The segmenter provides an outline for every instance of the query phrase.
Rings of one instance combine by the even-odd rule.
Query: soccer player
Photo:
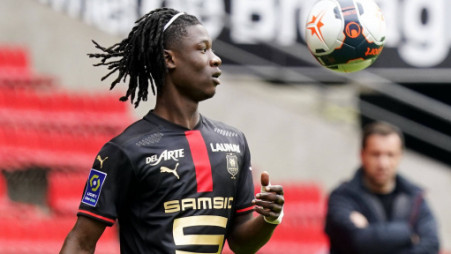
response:
[[[95,44],[103,53],[89,55],[101,59],[99,65],[106,65],[111,71],[105,78],[114,72],[119,74],[112,84],[112,89],[119,82],[128,78],[128,90],[122,100],[130,99],[137,107],[140,101],[147,99],[149,84],[156,95],[156,106],[142,119],[131,125],[122,133],[105,144],[96,157],[88,178],[79,209],[76,223],[64,242],[61,253],[93,253],[97,242],[106,227],[114,224],[117,220],[119,224],[121,253],[176,253],[180,254],[197,253],[221,253],[226,238],[231,249],[237,253],[254,253],[269,240],[273,231],[282,218],[284,201],[282,185],[269,185],[269,176],[265,171],[261,176],[263,191],[254,198],[250,152],[244,135],[240,131],[221,122],[211,120],[198,113],[199,102],[213,97],[219,83],[221,59],[213,53],[211,38],[196,17],[169,8],[161,8],[150,12],[139,20],[126,39],[108,48]],[[254,217],[252,211],[256,211],[259,215]]]

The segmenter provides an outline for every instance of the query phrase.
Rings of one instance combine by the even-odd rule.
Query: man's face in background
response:
[[[386,135],[374,134],[367,137],[366,143],[361,152],[361,161],[366,179],[373,187],[382,188],[393,183],[402,155],[403,148],[401,138],[395,133]]]

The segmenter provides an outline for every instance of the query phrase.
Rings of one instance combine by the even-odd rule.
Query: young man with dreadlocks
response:
[[[284,202],[282,185],[269,185],[269,176],[265,171],[261,176],[262,191],[254,198],[254,192],[249,149],[244,135],[238,130],[223,123],[211,120],[199,114],[198,103],[213,96],[219,82],[221,59],[212,52],[212,42],[206,30],[194,16],[166,8],[160,8],[149,13],[139,20],[127,38],[109,48],[104,48],[95,43],[103,53],[89,56],[102,59],[98,65],[106,65],[112,71],[103,78],[118,72],[118,76],[113,82],[111,88],[128,77],[129,88],[122,100],[130,99],[137,107],[142,99],[146,101],[149,83],[156,98],[156,105],[144,118],[131,125],[121,134],[105,144],[97,156],[89,175],[78,212],[78,220],[64,242],[61,253],[93,253],[97,242],[106,226],[111,226],[118,220],[119,225],[121,253],[170,253],[174,254],[203,253],[221,253],[226,238],[231,249],[237,253],[254,253],[268,241],[277,224],[281,222]],[[254,217],[251,211],[255,211],[260,214]]]

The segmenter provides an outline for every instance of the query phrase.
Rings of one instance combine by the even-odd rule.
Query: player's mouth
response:
[[[221,71],[217,71],[219,72],[216,72],[212,75],[213,81],[217,86],[218,84],[219,86],[220,82],[219,76],[221,75]]]

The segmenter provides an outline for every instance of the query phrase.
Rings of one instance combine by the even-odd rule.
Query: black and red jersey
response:
[[[154,113],[150,113],[129,127],[121,134],[105,144],[98,154],[89,175],[78,213],[79,216],[87,216],[112,226],[118,219],[120,231],[121,253],[220,253],[228,232],[228,228],[236,213],[252,212],[252,202],[254,195],[249,149],[244,135],[236,129],[217,121],[213,121],[201,116],[199,123],[192,131],[158,117]]]

